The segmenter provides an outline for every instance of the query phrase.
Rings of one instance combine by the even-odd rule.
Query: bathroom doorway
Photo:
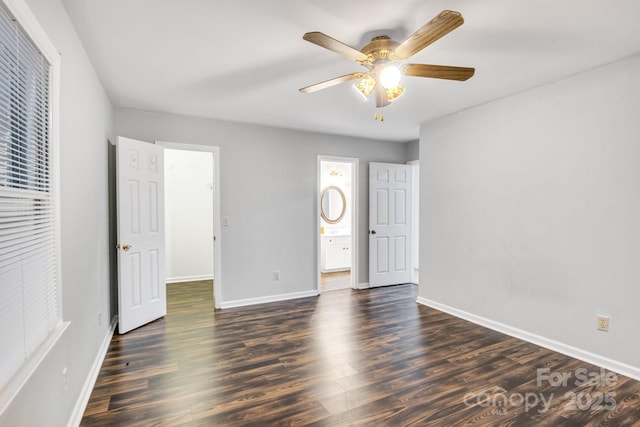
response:
[[[323,156],[318,156],[318,228],[319,232],[318,243],[318,292],[324,292],[351,288],[355,288],[357,283],[357,199],[357,173],[358,159]]]

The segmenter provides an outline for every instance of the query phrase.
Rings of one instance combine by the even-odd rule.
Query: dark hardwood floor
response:
[[[211,282],[168,285],[168,316],[127,334],[114,336],[82,421],[84,426],[185,425],[303,425],[336,426],[359,425],[390,426],[416,425],[421,426],[640,426],[640,383],[580,361],[473,324],[416,303],[416,286],[405,285],[361,291],[344,290],[327,293],[317,297],[218,311],[212,309]]]

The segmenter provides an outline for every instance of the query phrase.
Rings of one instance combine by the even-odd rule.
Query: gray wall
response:
[[[220,146],[221,215],[230,217],[230,226],[222,228],[222,260],[223,302],[316,290],[318,229],[316,216],[317,180],[317,155],[356,157],[360,159],[359,178],[359,283],[368,282],[368,161],[402,163],[406,161],[406,144],[385,142],[249,125],[181,116],[116,109],[116,130],[118,135],[151,142],[155,140],[193,144]],[[276,270],[280,271],[280,281],[272,281],[272,273]]]
[[[419,160],[419,140],[414,140],[416,141],[411,141],[405,144],[406,146],[406,157],[407,161]]]
[[[108,240],[108,191],[107,178],[108,150],[107,141],[113,130],[113,113],[112,108],[60,1],[56,0],[26,0],[28,5],[61,55],[61,132],[60,136],[61,224],[62,267],[59,282],[62,289],[63,317],[70,325],[21,390],[0,419],[0,426],[59,426],[66,425],[103,340],[108,335],[110,307]],[[67,367],[67,389],[64,388],[62,370]],[[98,313],[102,313],[102,323],[98,325]]]
[[[586,355],[592,355],[609,365],[626,364],[640,376],[640,343],[638,339],[640,288],[640,129],[640,55],[558,82],[421,126],[420,297],[572,347]],[[596,315],[610,315],[610,332],[596,331]]]

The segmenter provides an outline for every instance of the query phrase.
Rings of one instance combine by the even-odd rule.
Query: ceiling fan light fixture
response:
[[[390,65],[383,68],[380,72],[380,82],[385,89],[390,89],[398,87],[401,77],[401,71],[396,66]]]
[[[474,75],[475,68],[428,64],[406,63],[412,56],[457,28],[465,22],[460,12],[444,10],[400,43],[385,35],[377,36],[359,50],[343,43],[321,32],[309,32],[304,34],[303,39],[358,63],[365,71],[356,72],[299,89],[301,93],[310,93],[352,80],[357,81],[353,86],[366,101],[374,91],[375,104],[378,109],[384,108],[403,94],[406,89],[399,85],[403,76],[435,78],[449,80],[465,81]]]
[[[386,89],[387,99],[390,102],[396,99],[402,95],[405,91],[405,90],[402,86],[398,85],[397,86],[390,88]]]
[[[376,82],[371,75],[366,75],[355,84],[353,86],[362,97],[367,100],[369,96],[375,88]]]

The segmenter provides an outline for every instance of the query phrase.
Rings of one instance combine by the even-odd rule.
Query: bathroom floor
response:
[[[344,271],[325,273],[321,273],[321,284],[322,292],[335,290],[346,289],[351,286],[351,272],[350,270]]]

